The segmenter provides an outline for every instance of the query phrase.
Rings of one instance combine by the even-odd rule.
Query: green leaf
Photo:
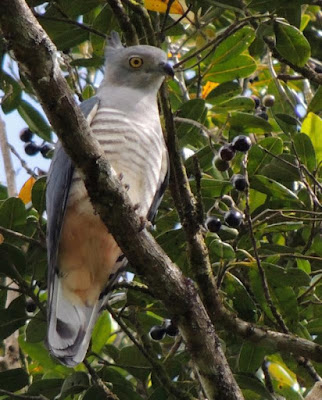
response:
[[[51,129],[47,123],[42,115],[29,103],[23,100],[22,99],[17,109],[22,118],[23,118],[29,127],[31,131],[36,133],[38,135],[43,139],[47,141],[51,141]]]
[[[309,322],[308,321],[307,328],[312,335],[322,334],[322,318],[316,318],[318,319],[314,319]]]
[[[249,152],[249,160],[247,168],[249,176],[251,176],[261,172],[262,168],[270,162],[274,158],[262,149],[263,148],[267,150],[274,155],[278,155],[282,154],[283,150],[283,141],[278,137],[267,137],[259,142],[259,143],[252,146]]]
[[[110,367],[105,367],[99,372],[99,376],[100,376],[104,382],[107,382],[113,385],[112,391],[118,396],[120,400],[129,400],[127,399],[136,400],[142,400],[142,397],[137,394],[136,393],[135,389],[130,381],[125,378],[120,372],[120,368]]]
[[[311,272],[311,265],[309,261],[304,259],[298,258],[296,259],[297,265],[297,267],[305,272],[305,273],[310,274]]]
[[[177,130],[178,137],[180,142],[180,146],[185,147],[183,146],[190,145],[198,148],[204,146],[207,142],[207,140],[203,134],[200,129],[188,123],[176,122]],[[202,123],[207,112],[205,105],[205,101],[201,99],[192,99],[182,104],[182,107],[177,111],[177,115],[181,118],[188,118]]]
[[[240,55],[223,63],[217,64],[211,68],[209,72],[204,78],[209,81],[221,83],[233,80],[238,78],[242,78],[250,76],[257,69],[257,65],[254,59],[248,55]]]
[[[52,359],[49,354],[48,349],[45,348],[43,342],[29,343],[24,340],[25,335],[20,335],[18,341],[20,347],[24,353],[31,357],[34,363],[38,363],[45,371],[56,371],[65,374],[70,374],[70,369],[64,366],[59,364]]]
[[[27,213],[26,212],[25,206],[21,199],[13,197],[6,199],[1,205],[0,208],[0,226],[10,229],[14,230],[25,225]]]
[[[111,332],[111,322],[109,314],[105,309],[100,315],[95,325],[92,335],[92,350],[96,353],[100,353],[100,352],[105,344]]]
[[[18,329],[25,324],[26,317],[25,310],[25,303],[24,296],[20,296],[12,301],[7,309],[0,310],[0,340],[3,340],[9,336]]]
[[[106,400],[107,398],[106,392],[100,386],[94,385],[95,386],[91,386],[86,392],[82,400],[94,400],[92,399],[99,400]],[[114,394],[116,394],[114,391],[113,389]]]
[[[249,342],[244,342],[241,348],[238,361],[239,372],[254,374],[260,367],[268,350],[260,346],[254,346],[254,344]]]
[[[77,371],[72,374],[66,378],[62,386],[61,390],[61,394],[59,398],[60,400],[64,399],[70,395],[73,395],[82,392],[87,389],[90,385],[89,378],[87,373],[81,371]]]
[[[11,76],[0,70],[0,89],[4,92],[4,96],[1,102],[1,107],[4,113],[7,114],[16,109],[20,103],[22,90],[18,82]]]
[[[93,23],[93,28],[105,35],[111,29],[112,23],[114,16],[111,9],[107,3],[102,9],[95,19]],[[106,38],[100,36],[94,33],[90,33],[90,39],[92,46],[93,50],[93,54],[97,56],[104,56],[104,50],[105,46]]]
[[[232,187],[231,181],[212,179],[207,179],[205,178],[201,180],[201,184],[202,196],[205,197],[212,198],[219,197],[223,195],[229,191]],[[191,186],[194,187],[194,185]]]
[[[261,397],[252,397],[252,399],[269,400],[274,400],[276,399],[275,395],[274,398],[269,392],[261,381],[257,378],[256,377],[242,374],[234,374],[235,377],[239,386],[243,389],[247,389],[250,390],[260,396]]]
[[[31,395],[37,395],[39,396],[40,394],[51,400],[55,400],[53,399],[60,393],[62,384],[63,384],[64,380],[62,379],[56,378],[52,378],[54,379],[47,379],[35,380],[30,386],[27,393]]]
[[[280,154],[278,159],[274,158],[267,164],[263,166],[260,172],[267,177],[283,183],[293,182],[301,179],[298,167],[297,166],[297,160],[295,156],[291,154],[286,154],[282,153],[284,154]],[[287,161],[287,165],[285,162],[282,161]]]
[[[222,103],[220,106],[216,106],[213,108],[214,112],[224,112],[240,110],[243,111],[252,111],[254,108],[254,102],[251,98],[243,96],[238,96]]]
[[[73,17],[87,13],[101,4],[101,0],[86,0],[85,2],[77,0],[63,0],[59,2],[62,9],[68,16]]]
[[[16,279],[16,274],[15,269],[21,275],[23,275],[25,271],[26,267],[26,258],[24,252],[20,248],[8,243],[2,243],[0,246],[0,261],[1,259],[0,268],[0,273],[13,279]]]
[[[290,328],[294,331],[294,329],[297,325],[299,317],[297,299],[295,294],[293,288],[289,287],[280,287],[273,290],[276,297],[280,310],[285,321]]]
[[[231,35],[221,43],[217,47],[213,56],[213,63],[217,64],[225,62],[230,59],[239,55],[250,46],[255,37],[254,31],[250,26],[246,26]]]
[[[222,240],[216,239],[211,242],[209,246],[209,251],[212,257],[213,257],[226,260],[231,260],[235,258],[235,253],[233,248],[227,243],[220,241]]]
[[[309,136],[303,133],[298,133],[293,136],[293,138],[294,146],[298,157],[299,157],[302,163],[307,167],[310,172],[313,172],[316,167],[316,162],[315,153],[313,145]]]
[[[283,288],[288,286],[293,287],[300,287],[309,285],[311,280],[309,275],[302,270],[297,268],[284,268],[271,263],[263,262],[262,265],[265,271],[269,284],[275,287],[283,287]]]
[[[83,99],[86,100],[90,98],[95,95],[95,90],[92,85],[86,85],[83,91],[82,92]]]
[[[147,360],[137,348],[136,346],[126,346],[121,349],[119,358],[118,363],[123,366],[127,371],[135,377],[141,380],[145,380],[151,372],[151,366]]]
[[[47,328],[47,324],[46,319],[40,310],[30,321],[27,326],[26,331],[26,342],[32,343],[36,343],[44,340],[46,336]]]
[[[255,322],[256,318],[256,305],[243,284],[239,279],[232,274],[226,271],[225,277],[223,283],[223,289],[230,299],[232,299],[235,310],[237,311],[241,318],[246,319],[244,320]]]
[[[284,222],[267,225],[264,230],[266,235],[266,233],[285,232],[299,230],[297,229],[303,228],[303,222],[293,222],[289,221],[291,222]]]
[[[239,112],[232,112],[228,119],[229,125],[236,131],[247,133],[260,133],[271,132],[273,129],[270,123],[262,118],[250,114]]]
[[[322,119],[318,116],[312,112],[310,112],[304,120],[302,126],[301,131],[309,136],[313,145],[315,151],[317,162],[319,164],[322,160]]]
[[[296,194],[283,185],[265,176],[261,175],[254,175],[250,181],[250,186],[254,189],[271,196],[280,199],[287,199],[293,201],[299,201],[299,200]]]
[[[308,108],[308,112],[318,113],[322,111],[322,86],[320,85],[317,90],[314,96],[309,104]]]
[[[207,103],[208,101],[212,104],[215,105],[220,104],[231,99],[235,96],[241,94],[242,90],[241,85],[236,82],[224,82],[212,90],[207,97]]]
[[[32,188],[32,203],[36,210],[38,211],[39,215],[42,215],[45,210],[46,206],[46,183],[47,177],[45,176],[41,176],[43,177],[38,178],[36,182],[34,184]]]
[[[280,21],[275,21],[274,26],[275,33],[276,37],[276,48],[279,53],[287,60],[296,65],[300,66],[304,66],[308,60],[311,54],[310,44],[300,30],[290,25]]]
[[[29,376],[26,371],[21,368],[18,368],[14,369],[10,369],[6,371],[0,372],[0,389],[5,390],[12,392],[16,392],[16,391],[21,389],[29,384]]]

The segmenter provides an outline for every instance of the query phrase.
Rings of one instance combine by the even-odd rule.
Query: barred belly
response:
[[[163,148],[164,144],[161,131],[158,132],[148,126],[148,114],[145,118],[145,123],[140,123],[139,117],[137,120],[129,119],[126,114],[115,109],[102,107],[97,112],[91,124],[92,131],[99,142],[108,160],[116,173],[121,179],[122,184],[127,188],[129,197],[134,205],[138,206],[138,213],[143,216],[146,216],[153,200],[160,178]],[[92,208],[83,182],[80,173],[76,170],[74,173],[72,184],[69,195],[68,205],[73,204],[82,212],[87,213],[92,212]]]

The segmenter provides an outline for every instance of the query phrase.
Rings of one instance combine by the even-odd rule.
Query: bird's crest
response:
[[[115,31],[111,31],[111,32],[107,40],[108,44],[108,49],[119,49],[124,47],[121,42],[119,34]]]

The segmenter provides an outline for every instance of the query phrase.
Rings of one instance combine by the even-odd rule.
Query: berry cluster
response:
[[[268,115],[266,111],[266,109],[273,106],[275,102],[275,98],[274,95],[268,94],[267,93],[260,101],[260,98],[254,95],[251,96],[255,104],[255,115],[266,120],[268,120]]]
[[[45,143],[40,146],[36,144],[33,140],[33,137],[34,133],[28,128],[24,128],[20,133],[20,137],[21,141],[25,142],[25,144],[24,149],[26,154],[30,156],[33,156],[40,152],[44,158],[49,158],[49,153],[52,149],[53,151],[53,146],[47,143]]]
[[[251,145],[251,141],[249,137],[243,135],[239,135],[234,138],[232,142],[224,145],[219,149],[218,154],[214,159],[214,164],[217,169],[222,172],[228,170],[230,166],[229,162],[233,159],[237,151],[245,153],[250,149]]]
[[[177,336],[179,332],[177,327],[173,322],[173,321],[169,319],[165,319],[162,325],[156,325],[151,328],[149,333],[151,338],[156,341],[162,340],[166,334],[167,335],[173,337]]]
[[[225,171],[229,169],[231,160],[235,157],[236,152],[247,153],[251,147],[252,143],[249,137],[244,135],[239,135],[234,138],[232,142],[224,145],[219,149],[218,154],[214,159],[214,166],[220,171]],[[240,226],[243,220],[243,215],[240,211],[233,207],[233,200],[231,203],[226,205],[230,208],[224,215],[224,223],[233,228],[236,228]],[[240,174],[234,174],[231,178],[231,182],[234,188],[238,191],[244,191],[248,187],[248,183],[244,175]],[[217,233],[221,229],[222,223],[220,219],[210,215],[205,221],[205,225],[210,232]]]

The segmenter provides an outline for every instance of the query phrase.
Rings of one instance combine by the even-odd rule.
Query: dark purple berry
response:
[[[220,219],[215,217],[208,217],[206,220],[205,224],[208,230],[211,232],[215,233],[219,231],[222,225]]]
[[[255,105],[255,109],[257,109],[260,105],[260,100],[257,96],[253,95],[251,95],[251,99],[254,101]]]
[[[274,105],[275,101],[275,96],[270,94],[268,94],[263,97],[262,102],[265,107],[272,107]]]
[[[41,146],[40,151],[43,157],[45,158],[49,158],[48,155],[51,150],[53,150],[53,147],[49,144],[45,144]]]
[[[235,151],[230,144],[229,145],[225,145],[220,148],[218,152],[220,158],[225,161],[229,161],[233,159],[235,155]]]
[[[243,216],[239,211],[232,209],[225,213],[224,218],[225,223],[231,227],[236,228],[240,225],[243,219]]]
[[[24,149],[26,154],[30,156],[36,155],[39,151],[40,149],[38,145],[33,142],[29,142],[25,144]]]
[[[22,129],[20,133],[20,140],[24,142],[30,142],[33,136],[33,132],[27,127],[27,128]]]
[[[235,189],[239,191],[244,191],[247,187],[248,185],[246,180],[244,176],[240,174],[237,174],[232,176],[231,181]]]
[[[178,335],[179,331],[177,327],[173,322],[173,321],[168,319],[166,320],[165,320],[163,325],[165,330],[165,333],[169,336],[173,337]]]
[[[26,306],[26,311],[29,313],[33,313],[36,309],[37,307],[35,301],[31,299],[27,299],[26,302],[25,308]]]
[[[163,339],[166,333],[166,332],[165,328],[157,325],[152,327],[149,333],[151,338],[154,340],[159,341]]]
[[[255,115],[267,121],[269,119],[268,114],[264,111],[260,112]]]
[[[247,152],[251,147],[252,144],[250,139],[248,136],[240,135],[238,136],[237,136],[233,139],[232,144],[233,148],[237,151],[243,152]]]
[[[222,160],[219,156],[216,156],[214,159],[214,165],[218,170],[222,172],[228,170],[230,166],[229,162],[227,161]]]

